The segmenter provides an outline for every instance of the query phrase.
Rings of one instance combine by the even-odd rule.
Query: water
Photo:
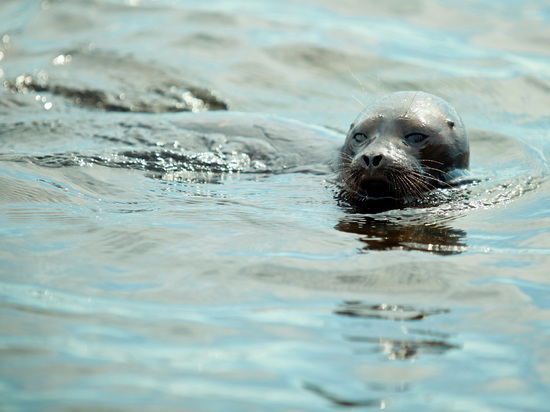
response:
[[[543,1],[470,2],[278,1],[12,1],[0,4],[0,66],[4,86],[0,94],[0,409],[8,411],[69,410],[318,411],[323,410],[546,411],[550,381],[549,183],[550,7]],[[337,205],[326,159],[361,108],[380,93],[421,89],[447,99],[461,113],[471,138],[472,172],[483,181],[460,189],[443,205],[362,215]],[[264,131],[290,130],[274,147],[205,129],[185,130],[198,111],[222,109],[295,119],[301,124],[267,118]]]

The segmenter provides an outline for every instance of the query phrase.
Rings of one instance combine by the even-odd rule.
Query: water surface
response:
[[[318,411],[323,410],[546,411],[550,381],[549,183],[550,9],[544,1],[411,1],[209,1],[12,1],[0,4],[0,63],[3,86],[0,98],[0,407],[8,411],[69,410]],[[284,147],[308,140],[324,126],[327,145],[335,145],[363,106],[385,92],[419,89],[442,96],[461,113],[471,139],[472,171],[482,181],[462,188],[442,205],[369,214],[356,213],[338,204],[327,166],[317,154],[255,157],[242,143],[217,132],[183,129],[181,120],[203,111],[238,111],[299,120]],[[261,153],[272,153],[256,140]]]

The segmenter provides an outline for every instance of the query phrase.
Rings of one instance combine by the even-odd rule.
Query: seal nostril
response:
[[[383,159],[383,155],[379,154],[380,155],[373,155],[364,154],[362,157],[363,162],[366,167],[370,167],[374,168],[378,167],[381,163]]]
[[[383,158],[383,155],[376,155],[372,157],[372,166],[375,167],[379,166]]]

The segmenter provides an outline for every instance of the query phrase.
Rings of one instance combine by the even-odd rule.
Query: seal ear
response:
[[[448,119],[447,122],[448,126],[452,129],[455,125],[454,121]]]
[[[349,130],[353,129],[355,125],[355,123],[353,123],[350,125],[350,129]]]

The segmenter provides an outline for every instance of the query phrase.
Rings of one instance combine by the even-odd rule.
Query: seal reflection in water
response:
[[[392,203],[397,206],[407,202],[428,199],[427,193],[438,188],[451,187],[464,182],[463,178],[469,166],[469,143],[462,120],[454,108],[448,103],[439,97],[419,91],[392,93],[375,101],[359,115],[350,128],[341,152],[341,162],[338,168],[342,188],[339,197],[353,205],[366,206],[378,202]]]

